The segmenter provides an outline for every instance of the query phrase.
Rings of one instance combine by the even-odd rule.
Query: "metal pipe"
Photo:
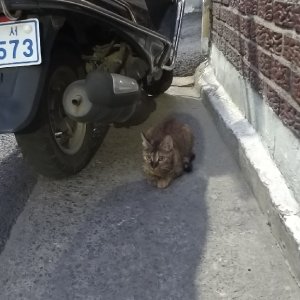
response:
[[[136,19],[131,9],[130,5],[126,2],[122,0],[112,0],[115,2],[126,9],[130,15],[133,22],[136,23],[137,23]]]
[[[177,0],[177,15],[175,29],[175,34],[173,39],[171,59],[169,60],[171,61],[169,65],[167,65],[167,64],[163,66],[163,69],[168,70],[172,70],[174,69],[178,51],[179,42],[182,26],[182,22],[184,13],[185,5],[185,0]]]

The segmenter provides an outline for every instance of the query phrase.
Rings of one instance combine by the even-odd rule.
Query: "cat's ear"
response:
[[[147,138],[146,138],[144,133],[142,132],[141,131],[142,143],[143,147],[146,149],[152,148],[151,147],[151,145]]]
[[[167,135],[163,140],[160,145],[160,148],[163,150],[168,152],[172,150],[174,146],[172,137],[169,135]]]

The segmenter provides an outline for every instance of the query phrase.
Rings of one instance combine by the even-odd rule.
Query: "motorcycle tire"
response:
[[[164,92],[168,90],[172,83],[173,79],[173,71],[171,71],[163,70],[162,77],[158,80],[157,81],[153,81],[149,84],[147,85],[145,84],[143,88],[145,92],[149,95],[153,96],[157,96],[164,93]]]
[[[64,112],[62,104],[63,94],[67,86],[72,82],[80,78],[80,74],[79,70],[82,69],[81,63],[79,58],[68,51],[60,49],[53,54],[51,60],[51,64],[43,91],[40,106],[35,119],[30,126],[22,132],[15,134],[17,142],[20,148],[24,158],[38,173],[47,177],[58,179],[64,178],[77,173],[86,167],[102,142],[108,131],[108,126],[96,127],[92,124],[78,123],[68,118]]]

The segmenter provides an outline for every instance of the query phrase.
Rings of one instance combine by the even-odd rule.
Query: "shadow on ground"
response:
[[[22,211],[31,192],[36,182],[36,177],[28,168],[24,163],[20,154],[17,150],[0,161],[0,232],[0,254],[3,249],[11,229],[17,218]]]
[[[207,218],[203,194],[205,190],[205,182],[199,179],[198,184],[182,193],[182,185],[176,185],[172,190],[160,191],[154,190],[141,181],[117,188],[104,199],[100,200],[98,206],[94,208],[93,214],[89,215],[87,223],[82,225],[66,253],[62,256],[56,273],[44,295],[44,299],[66,299],[71,295],[76,295],[77,299],[165,299],[197,299],[194,283],[195,274],[200,263],[201,253],[204,247]]]

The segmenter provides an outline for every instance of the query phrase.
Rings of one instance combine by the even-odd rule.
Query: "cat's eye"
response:
[[[163,161],[164,159],[164,157],[163,156],[159,156],[159,161]]]

